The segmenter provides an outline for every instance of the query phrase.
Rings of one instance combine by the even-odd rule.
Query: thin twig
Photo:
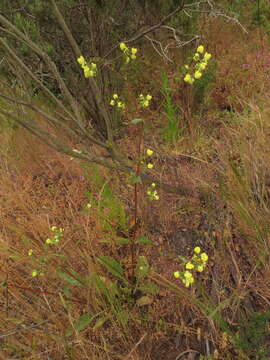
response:
[[[152,26],[144,31],[143,31],[137,35],[136,35],[130,39],[124,40],[125,43],[131,43],[136,41],[143,37],[149,33],[154,31],[159,28],[163,25],[172,17],[177,13],[183,10],[184,6],[184,0],[182,0],[181,3],[182,4],[178,7],[172,12],[163,18],[159,23]],[[118,48],[119,45],[117,44],[103,57],[104,59],[108,57],[114,50]]]

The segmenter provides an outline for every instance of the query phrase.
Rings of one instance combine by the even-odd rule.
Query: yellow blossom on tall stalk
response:
[[[119,45],[120,49],[123,51],[125,51],[127,48],[126,44],[123,42],[122,41]]]
[[[198,61],[200,59],[200,55],[198,53],[195,53],[194,57],[193,55],[193,60],[196,61]]]
[[[185,65],[184,64],[183,69],[185,72],[184,81],[192,85],[195,81],[201,78],[203,74],[203,72],[206,68],[208,63],[208,61],[211,57],[211,54],[207,52],[204,53],[205,50],[203,45],[199,45],[196,50],[195,54],[194,54],[192,59],[193,59],[192,63],[189,65]],[[194,72],[193,76],[190,74],[193,68]]]
[[[201,46],[198,46],[197,51],[197,53],[203,54],[204,50],[204,46],[203,45],[199,45]]]
[[[200,247],[196,247],[195,246],[194,251],[196,254],[200,254],[201,251]]]
[[[204,56],[204,59],[207,63],[208,59],[209,61],[212,56],[211,54],[206,52]]]
[[[130,59],[135,60],[137,56],[136,55],[138,51],[138,49],[136,48],[131,48],[131,49],[123,42],[122,41],[119,45],[120,49],[124,54],[125,55],[125,59],[126,63],[129,63],[130,61]]]
[[[97,65],[94,63],[90,63],[89,66],[85,60],[85,58],[81,55],[77,60],[77,61],[81,66],[82,70],[83,68],[85,78],[94,77],[96,75],[97,71]]]
[[[194,80],[190,74],[189,73],[185,75],[184,80],[186,82],[190,84],[193,84]]]
[[[196,79],[200,79],[202,75],[203,74],[199,71],[196,71],[194,75],[195,80]]]
[[[139,97],[139,101],[141,106],[144,108],[149,106],[150,102],[152,99],[152,95],[148,94],[145,96],[142,94],[140,94]]]
[[[85,65],[85,60],[83,56],[80,56],[77,60],[80,65]]]
[[[206,253],[202,253],[201,256],[202,261],[205,262],[208,260],[208,255]]]
[[[113,94],[112,99],[111,99],[109,104],[112,106],[116,106],[119,109],[125,109],[125,103],[121,101],[118,95],[119,94],[114,93],[116,94]]]

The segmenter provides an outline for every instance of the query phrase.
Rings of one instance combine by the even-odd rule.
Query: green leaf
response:
[[[97,260],[100,264],[104,266],[110,273],[119,278],[123,279],[124,275],[123,269],[121,264],[114,259],[108,256],[100,256]]]
[[[150,239],[147,238],[143,235],[141,235],[137,237],[135,241],[136,243],[140,243],[144,244],[149,245],[152,243]]]
[[[148,283],[145,283],[139,286],[139,291],[140,289],[143,293],[147,294],[150,294],[155,295],[159,293],[159,288],[155,283],[151,282],[146,282]]]
[[[140,118],[136,118],[132,120],[131,119],[131,123],[135,125],[144,121],[144,120]]]
[[[122,245],[126,245],[130,244],[130,239],[121,237],[117,237],[115,240],[117,244]]]
[[[110,318],[110,314],[108,315],[107,315],[103,317],[98,320],[93,328],[93,331],[95,331],[101,327],[102,327],[105,322]]]
[[[153,303],[153,299],[151,297],[147,296],[143,296],[137,300],[136,303],[139,306],[144,306],[149,305]]]
[[[130,177],[130,181],[134,184],[138,183],[142,183],[142,181],[140,176],[133,175]]]
[[[63,289],[63,293],[66,298],[71,298],[72,296],[70,290],[67,286],[64,286]]]
[[[72,335],[74,331],[75,331],[79,332],[84,330],[91,322],[94,318],[96,316],[90,313],[86,313],[82,315],[81,315],[79,319],[78,319],[74,322],[73,327],[69,327],[66,332],[65,335],[68,336]]]
[[[150,268],[147,260],[145,256],[140,256],[137,263],[136,270],[136,277],[139,279],[141,279],[145,277],[149,274]]]
[[[82,286],[83,284],[79,281],[73,277],[61,271],[58,271],[58,275],[63,279],[70,283],[71,284],[77,286]]]
[[[67,257],[61,254],[52,253],[54,254],[47,255],[46,258],[47,261],[55,257],[58,257],[62,259],[67,259]]]
[[[128,322],[129,318],[129,312],[126,310],[122,310],[118,312],[117,315],[118,320],[120,321],[123,326],[126,326]]]

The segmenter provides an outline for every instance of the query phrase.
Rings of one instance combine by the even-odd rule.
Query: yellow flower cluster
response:
[[[194,250],[194,254],[191,261],[186,262],[185,265],[185,271],[182,272],[178,271],[174,272],[174,277],[176,278],[180,278],[186,287],[188,287],[192,284],[194,283],[194,277],[192,273],[188,270],[194,270],[198,272],[202,272],[205,268],[208,260],[208,255],[205,253],[201,253],[201,251],[200,247],[195,247]]]
[[[157,184],[153,183],[150,185],[152,186],[147,189],[147,194],[150,200],[159,200],[159,196],[155,188],[157,186],[155,185]]]
[[[193,84],[195,80],[200,79],[204,70],[206,69],[208,62],[210,59],[212,55],[210,53],[206,52],[203,45],[199,45],[196,51],[196,52],[193,57],[195,64],[194,66],[184,65],[184,69],[186,73],[184,77],[184,81],[192,85]],[[193,74],[192,76],[191,72],[192,70]]]
[[[129,61],[131,60],[135,60],[136,58],[137,50],[138,52],[137,48],[128,48],[128,46],[123,42],[122,41],[119,45],[120,48],[123,53],[124,53],[126,62],[127,63],[131,62]]]
[[[205,253],[201,253],[201,251],[200,247],[195,247],[194,251],[194,255],[193,255],[192,259],[194,266],[195,270],[199,272],[202,272],[205,268],[207,264],[208,259],[208,255]]]
[[[87,64],[83,56],[80,56],[77,60],[77,61],[81,66],[82,70],[83,68],[85,78],[93,77],[96,76],[97,71],[97,67],[95,63],[93,63]]]
[[[147,149],[146,152],[147,156],[150,156],[148,157],[153,156],[151,155],[155,152],[153,150],[149,149]],[[151,163],[148,163],[147,166],[148,169],[151,169],[155,166]]]
[[[58,228],[55,226],[53,226],[49,229],[55,234],[50,238],[46,239],[45,244],[45,255],[37,256],[33,255],[33,253],[34,253],[32,249],[29,249],[28,254],[28,256],[33,256],[34,258],[35,263],[39,263],[40,267],[39,269],[33,269],[31,273],[32,277],[43,276],[44,276],[44,268],[46,264],[46,258],[49,258],[46,245],[54,245],[58,244],[60,240],[63,236],[64,229],[62,228]],[[54,256],[58,256],[56,255],[54,254]]]
[[[123,109],[125,108],[125,104],[121,101],[120,100],[118,94],[113,94],[112,98],[110,102],[110,103],[111,106],[115,106],[119,109]]]
[[[64,229],[62,228],[57,228],[56,226],[52,226],[50,230],[54,232],[54,236],[51,238],[47,238],[45,242],[46,244],[50,245],[54,245],[58,244],[60,240],[63,236]]]
[[[149,188],[148,186],[147,193],[147,194],[150,200],[159,200],[159,196],[156,189],[156,184],[154,183],[153,182]],[[153,155],[154,151],[148,148],[146,151],[146,155],[149,157]],[[155,166],[150,162],[146,165],[148,169],[151,169]]]
[[[148,94],[145,96],[142,94],[139,95],[139,100],[141,107],[146,108],[144,107],[148,107],[150,102],[152,98],[153,97],[149,94]]]

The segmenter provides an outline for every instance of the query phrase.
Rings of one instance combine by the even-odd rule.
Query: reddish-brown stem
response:
[[[135,278],[135,247],[136,229],[138,221],[138,182],[136,181],[134,185],[134,227],[135,231],[132,233],[131,244],[131,253],[132,273],[132,280],[136,279]],[[143,122],[141,122],[140,125],[140,130],[138,148],[138,159],[136,169],[136,177],[138,177],[140,173],[141,161],[141,150],[143,135]]]
[[[9,283],[9,287],[11,287],[21,289],[27,291],[29,291],[35,293],[49,295],[54,296],[58,296],[59,294],[60,293],[56,293],[42,290],[25,287]],[[78,303],[85,304],[85,302],[83,301],[71,298],[69,298],[63,295],[64,299],[69,301]]]

